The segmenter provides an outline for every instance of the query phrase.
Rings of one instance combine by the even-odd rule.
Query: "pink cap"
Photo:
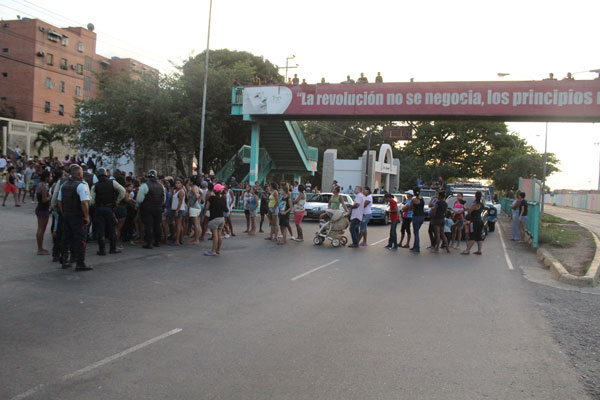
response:
[[[220,184],[216,184],[214,187],[214,191],[217,192],[221,192],[224,188],[224,186]]]

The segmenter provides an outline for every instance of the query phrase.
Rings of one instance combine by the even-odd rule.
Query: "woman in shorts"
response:
[[[36,190],[37,204],[35,212],[38,224],[36,236],[38,250],[37,255],[47,255],[50,253],[45,249],[43,247],[43,241],[44,237],[50,214],[50,209],[51,197],[48,188],[48,183],[50,180],[50,174],[48,171],[44,171],[41,176],[40,181]]]
[[[8,174],[4,188],[4,196],[2,205],[4,208],[8,195],[12,193],[16,207],[20,207],[17,196],[16,175],[15,168],[11,166],[8,168],[7,173]]]
[[[481,213],[485,209],[481,199],[482,195],[481,191],[477,191],[475,195],[475,200],[468,211],[465,217],[468,223],[472,224],[472,229],[469,230],[469,238],[467,244],[467,249],[460,254],[469,255],[474,242],[477,242],[477,251],[473,253],[477,255],[482,255],[482,248],[483,238],[482,234],[483,228],[483,221],[481,217]]]
[[[264,238],[267,240],[277,241],[278,234],[279,228],[278,220],[279,212],[279,196],[278,187],[277,183],[273,182],[271,184],[271,192],[269,196],[268,204],[269,212],[269,216],[271,228],[270,234],[268,238]]]
[[[294,201],[294,218],[297,231],[296,241],[301,242],[303,241],[303,231],[301,226],[305,213],[305,208],[304,208],[306,200],[305,189],[301,183],[297,188],[298,192],[298,195]]]
[[[201,230],[200,223],[199,221],[202,210],[202,205],[203,201],[202,192],[199,187],[199,177],[196,175],[191,178],[191,187],[188,193],[189,219],[190,218],[194,228],[194,239],[187,244],[193,245],[197,245],[201,242],[199,241]]]
[[[175,191],[173,195],[171,206],[175,220],[175,237],[173,245],[179,245],[183,244],[184,230],[183,224],[183,220],[187,213],[187,205],[185,200],[186,198],[185,190],[183,188],[183,181],[178,178],[175,182]]]
[[[222,241],[222,231],[225,224],[224,213],[228,208],[226,202],[225,195],[223,194],[224,186],[220,184],[213,185],[209,184],[208,187],[211,194],[206,202],[205,207],[210,213],[208,224],[208,228],[212,233],[212,250],[204,252],[204,256],[215,256],[221,253],[220,252]]]
[[[292,209],[292,202],[289,193],[289,189],[287,185],[282,186],[282,194],[281,199],[279,203],[279,225],[282,234],[282,238],[277,244],[281,245],[286,244],[287,231],[289,227],[289,215]]]

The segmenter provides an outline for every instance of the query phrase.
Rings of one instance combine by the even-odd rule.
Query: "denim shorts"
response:
[[[176,218],[178,219],[182,219],[183,218],[187,215],[187,211],[185,210],[179,210],[181,211],[177,212]]]
[[[360,230],[361,233],[367,231],[367,226],[369,221],[370,221],[372,214],[364,214],[362,220]]]
[[[527,221],[527,216],[522,216],[519,218],[520,222],[526,223]]]

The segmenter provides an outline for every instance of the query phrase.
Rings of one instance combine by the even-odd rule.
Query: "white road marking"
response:
[[[376,242],[370,244],[370,246],[373,246],[378,244],[389,239],[390,238],[385,237],[387,238],[384,238]]]
[[[84,374],[111,362],[126,355],[141,349],[161,340],[178,333],[182,331],[179,327],[170,331],[144,342],[129,348],[123,351],[108,357],[76,371],[72,373],[65,375],[60,378],[60,381],[66,381]],[[45,386],[43,383],[36,386],[10,399],[13,400],[20,400],[33,395]]]
[[[503,238],[503,232],[501,227],[500,224],[497,223],[499,230],[501,242],[503,249],[504,254],[509,270],[514,270],[513,264],[512,263],[507,252],[507,251],[504,239]]]
[[[291,281],[295,281],[304,277],[312,273],[329,266],[341,260],[337,259],[335,259],[335,260],[308,271],[293,278],[291,278]]]

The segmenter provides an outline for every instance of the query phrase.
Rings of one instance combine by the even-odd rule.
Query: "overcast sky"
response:
[[[595,74],[578,72],[600,68],[600,53],[597,49],[598,17],[600,13],[600,1],[523,1],[465,1],[431,0],[427,1],[285,0],[213,0],[211,47],[251,51],[283,67],[286,58],[295,54],[299,69],[289,71],[312,83],[324,77],[331,82],[341,82],[348,73],[355,78],[362,72],[372,81],[379,71],[386,81],[450,81],[513,79],[518,80],[543,79],[552,71],[559,80],[571,71],[577,79],[594,79]],[[58,27],[94,24],[98,35],[97,52],[105,56],[132,57],[167,72],[171,62],[179,63],[191,54],[202,52],[206,46],[209,1],[127,1],[105,0],[101,3],[76,0],[3,0],[0,6],[0,18],[15,19],[16,15],[39,18]],[[597,189],[600,159],[600,128],[597,124],[550,123],[547,150],[556,153],[561,160],[562,172],[549,178],[548,185],[553,188]],[[509,129],[519,133],[539,150],[543,152],[545,123],[509,123]],[[497,72],[510,73],[508,77],[498,79]]]

